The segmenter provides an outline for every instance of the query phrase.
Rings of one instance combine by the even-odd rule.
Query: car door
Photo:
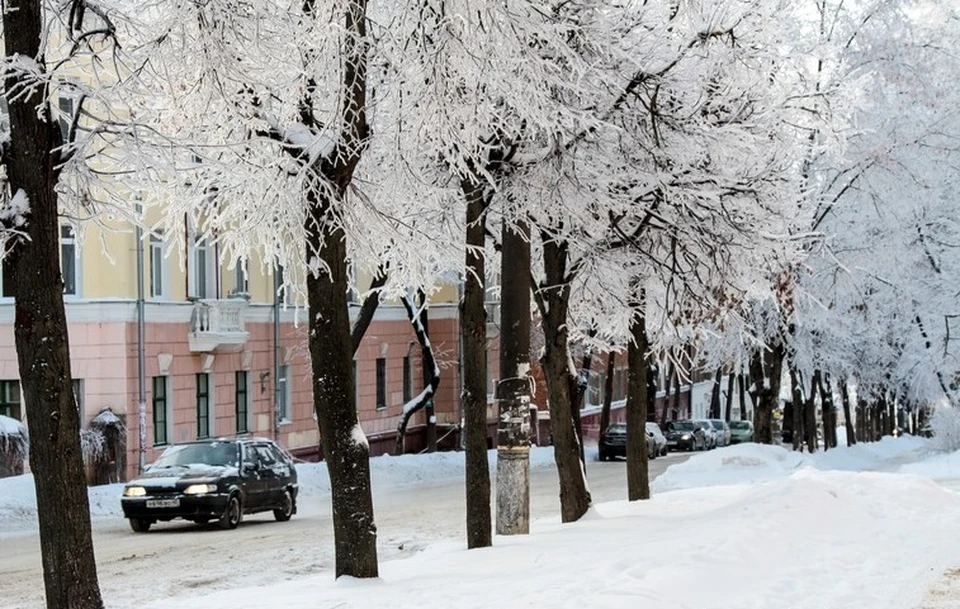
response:
[[[281,492],[281,478],[277,472],[278,463],[270,445],[263,443],[257,443],[256,449],[260,462],[259,472],[261,477],[262,487],[262,493],[260,507],[262,509],[268,509],[278,504]]]
[[[243,458],[241,472],[242,483],[245,495],[244,500],[246,510],[258,510],[264,505],[265,481],[263,476],[259,452],[254,444],[243,444]]]

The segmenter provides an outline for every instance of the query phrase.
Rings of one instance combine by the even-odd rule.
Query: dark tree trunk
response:
[[[541,313],[545,342],[543,365],[547,384],[551,426],[560,487],[561,513],[561,522],[569,522],[577,520],[586,513],[591,504],[591,497],[587,487],[581,459],[581,451],[573,422],[570,388],[569,353],[567,317],[570,294],[570,287],[567,272],[568,245],[557,241],[547,234],[540,234],[543,241],[545,281],[536,294],[538,307]]]
[[[817,388],[821,399],[822,412],[821,417],[823,422],[824,434],[824,449],[837,448],[836,423],[836,412],[834,407],[832,387],[829,374],[825,374]]]
[[[605,384],[603,406],[602,406],[598,438],[602,438],[610,422],[610,414],[612,403],[613,383],[613,379],[615,372],[615,364],[616,352],[612,350],[608,352],[607,359]]]
[[[401,301],[411,322],[422,350],[425,388],[412,402],[404,404],[404,411],[398,424],[395,454],[403,455],[407,427],[412,416],[432,402],[440,382],[440,372],[435,359],[432,346],[429,339],[428,328],[424,325],[426,320],[426,308],[424,306],[419,316],[408,299],[404,296]]]
[[[749,420],[747,415],[745,383],[744,375],[742,373],[737,375],[740,410],[740,420],[743,421]]]
[[[808,451],[812,453],[819,449],[819,445],[817,437],[816,408],[815,400],[817,387],[820,381],[820,370],[815,370],[810,383],[810,392],[804,405],[805,440],[806,440]]]
[[[523,221],[511,226],[504,219],[502,235],[500,362],[500,380],[496,388],[499,410],[497,466],[497,509],[496,530],[499,535],[529,534],[530,508],[529,486],[530,344],[530,278],[531,274],[529,226]]]
[[[388,280],[388,274],[385,267],[381,266],[378,271],[371,284],[369,292],[366,296],[351,330],[351,352],[355,355],[369,326],[373,319],[380,302],[380,294],[381,290]]]
[[[732,418],[732,408],[735,385],[735,375],[732,371],[728,376],[725,411],[725,421],[730,422]]]
[[[480,177],[461,180],[461,190],[467,202],[464,290],[461,306],[462,392],[461,400],[464,415],[465,453],[466,520],[468,549],[492,546],[491,494],[487,447],[487,394],[486,383],[487,371],[486,354],[487,350],[485,296],[485,258],[484,254],[486,213],[489,201],[487,190]]]
[[[581,371],[576,377],[570,376],[569,383],[570,383],[571,409],[575,431],[580,450],[580,458],[584,468],[586,464],[585,459],[582,423],[582,410],[587,389],[589,385],[589,378],[592,367],[593,350],[589,347],[585,350],[581,365]]]
[[[419,319],[423,332],[423,341],[418,337],[421,347],[421,354],[423,382],[425,387],[433,387],[433,390],[423,406],[425,414],[427,449],[428,453],[436,452],[437,446],[437,440],[436,419],[434,407],[434,397],[439,381],[439,370],[437,369],[432,347],[429,341],[429,320],[426,294],[421,290],[419,294],[420,314]]]
[[[769,350],[756,352],[751,359],[750,372],[753,388],[755,439],[758,443],[773,444],[773,438],[772,415],[777,406],[780,390],[780,380],[785,352],[782,343],[778,341],[771,346]]]
[[[679,386],[678,373],[677,367],[675,362],[671,361],[668,372],[666,389],[660,415],[658,422],[661,426],[665,424],[668,419],[668,415],[671,405],[671,400],[673,397],[673,389],[675,385]],[[679,400],[679,394],[677,394],[677,400]],[[674,407],[679,406],[676,402]]]
[[[646,420],[655,421],[656,406],[657,384],[658,375],[657,370],[658,369],[648,363],[646,379],[647,381],[647,407],[645,411]]]
[[[58,124],[52,117],[45,96],[49,93],[40,83],[47,82],[43,77],[25,84],[23,76],[9,69],[4,82],[11,130],[9,150],[4,159],[12,197],[25,197],[30,209],[24,211],[23,238],[15,239],[6,261],[14,270],[15,317],[14,334],[30,440],[29,457],[35,485],[46,602],[48,609],[99,609],[103,607],[92,543],[89,503],[85,483],[79,435],[80,423],[72,388],[67,325],[63,300],[63,282],[60,270],[60,223],[56,190],[59,156],[56,151],[62,142]],[[4,5],[3,26],[6,57],[36,58],[41,71],[45,65],[40,49],[47,46],[43,4],[38,0],[11,0]]]
[[[803,414],[804,412],[802,393],[799,376],[796,370],[791,366],[789,372],[791,387],[791,400],[789,416],[785,416],[784,419],[789,419],[792,444],[793,451],[802,451],[805,431]]]
[[[645,429],[648,387],[647,378],[648,365],[647,356],[648,345],[643,314],[638,311],[632,316],[630,328],[631,341],[628,346],[628,364],[627,427],[627,488],[629,501],[649,499],[650,494],[647,446]]]
[[[682,388],[680,376],[679,365],[676,369],[674,392],[674,396],[670,420],[677,420],[681,408],[682,392]]]
[[[721,414],[721,400],[720,396],[721,388],[722,368],[718,367],[716,371],[711,389],[711,397],[709,411],[709,418],[714,419],[720,418]]]
[[[359,429],[352,369],[352,350],[347,298],[347,255],[345,237],[341,228],[326,227],[321,234],[318,230],[332,203],[320,200],[311,209],[311,221],[307,221],[308,241],[308,258],[316,254],[322,263],[319,273],[307,273],[307,288],[310,316],[309,348],[311,355],[314,399],[331,485],[336,563],[335,577],[346,575],[361,578],[378,577],[376,537],[370,481],[369,448]]]

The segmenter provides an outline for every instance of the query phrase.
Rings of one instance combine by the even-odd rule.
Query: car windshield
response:
[[[710,423],[706,421],[696,421],[695,424],[698,427],[702,429],[709,429],[710,427]]]
[[[740,430],[750,430],[750,423],[747,421],[735,421],[730,423],[731,429]]]
[[[723,421],[717,420],[713,421],[712,422],[713,428],[717,430],[721,430],[724,428]]]
[[[693,423],[689,421],[674,421],[667,423],[668,430],[681,431],[690,431],[694,429]]]
[[[626,434],[627,432],[626,425],[618,424],[608,426],[606,433],[609,434]]]
[[[161,468],[199,464],[237,467],[239,462],[239,452],[237,442],[225,442],[197,443],[172,446],[166,449],[160,457],[151,467],[156,468]]]
[[[649,421],[646,425],[646,429],[647,431],[655,434],[659,429],[658,425],[655,423],[649,423]]]

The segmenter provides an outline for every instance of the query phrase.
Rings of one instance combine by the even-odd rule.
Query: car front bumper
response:
[[[176,518],[191,519],[203,518],[210,519],[220,517],[225,510],[230,496],[225,493],[213,493],[201,495],[167,494],[160,496],[122,497],[121,502],[125,518],[156,520],[171,520]],[[155,505],[157,501],[170,502],[164,505]]]
[[[685,440],[684,439],[668,440],[667,444],[668,448],[672,450],[679,449],[693,449],[696,445],[696,439],[692,437]]]

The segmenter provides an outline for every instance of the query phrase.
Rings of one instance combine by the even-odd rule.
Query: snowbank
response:
[[[960,497],[920,477],[875,473],[824,472],[809,468],[759,485],[685,490],[661,494],[646,502],[600,504],[587,519],[568,525],[537,522],[531,535],[496,539],[491,549],[466,551],[461,540],[437,543],[407,559],[383,562],[379,581],[336,580],[328,573],[270,586],[222,591],[211,595],[159,600],[145,606],[151,609],[225,609],[239,606],[302,609],[321,607],[358,608],[381,605],[424,609],[514,607],[633,609],[641,605],[653,608],[743,609],[843,607],[849,609],[901,609],[917,605],[930,582],[945,566],[960,558],[954,539],[960,532]],[[772,468],[781,460],[765,455]]]

